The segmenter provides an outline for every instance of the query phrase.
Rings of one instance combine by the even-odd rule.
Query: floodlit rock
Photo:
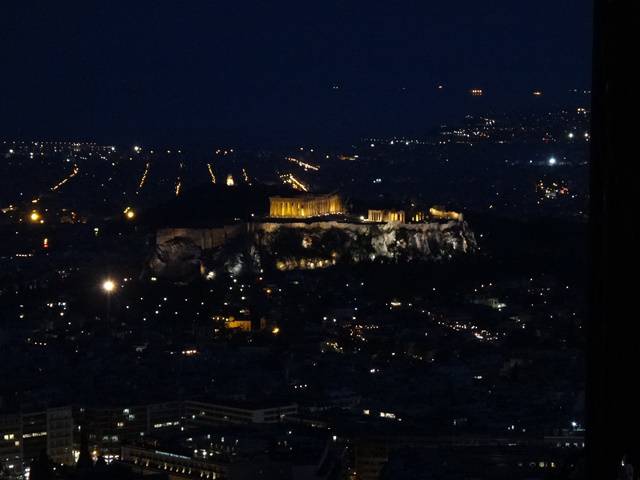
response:
[[[399,261],[438,259],[473,252],[478,248],[472,231],[465,222],[452,221],[443,223],[411,224],[400,225],[394,224],[371,225],[330,222],[320,222],[308,224],[272,224],[255,233],[255,242],[264,254],[280,258],[330,258],[330,252],[347,261],[358,262],[375,259],[385,259]]]
[[[257,272],[265,266],[274,267],[280,270],[311,269],[327,268],[340,262],[353,263],[372,261],[387,261],[400,262],[451,259],[456,256],[474,252],[477,248],[473,232],[464,221],[456,221],[409,224],[389,223],[385,224],[349,223],[330,221],[326,222],[273,223],[269,222],[249,224],[244,233],[226,239],[222,246],[208,251],[205,271],[219,268],[233,275]],[[161,276],[172,278],[194,278],[200,269],[202,253],[194,238],[206,237],[207,230],[194,230],[189,238],[177,237],[160,243],[151,262],[151,270]]]

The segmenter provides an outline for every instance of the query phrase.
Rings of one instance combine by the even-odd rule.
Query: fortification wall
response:
[[[229,239],[234,238],[245,232],[247,228],[246,224],[236,224],[232,225],[226,225],[221,227],[204,229],[194,228],[166,228],[158,230],[156,234],[156,244],[162,244],[174,238],[179,237],[188,238],[203,249],[211,249],[219,247],[225,244]]]
[[[352,223],[333,221],[320,221],[316,222],[257,222],[248,225],[248,231],[261,231],[269,233],[274,232],[281,228],[291,228],[313,230],[319,229],[326,230],[335,228],[353,231],[355,232],[366,233],[370,231],[374,228],[386,230],[395,230],[404,229],[414,231],[445,230],[461,222],[456,221],[419,223],[402,223],[398,222],[386,223]]]

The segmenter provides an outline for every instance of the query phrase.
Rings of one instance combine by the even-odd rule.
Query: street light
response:
[[[110,279],[108,279],[103,282],[102,287],[105,292],[110,293],[114,291],[116,286],[114,281]]]
[[[133,220],[135,217],[135,212],[131,207],[127,207],[124,211],[125,217],[129,220]]]

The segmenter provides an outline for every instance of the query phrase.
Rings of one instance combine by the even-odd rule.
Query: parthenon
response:
[[[344,213],[345,211],[342,201],[339,195],[335,194],[311,194],[306,195],[286,197],[278,196],[270,197],[270,217],[277,218],[306,218]]]

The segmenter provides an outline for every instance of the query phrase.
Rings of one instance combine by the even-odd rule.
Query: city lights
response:
[[[37,70],[23,68],[35,45],[48,46],[41,30],[4,65],[12,76],[39,76],[35,102],[32,81],[12,83],[7,135],[39,134],[38,139],[2,139],[2,255],[2,340],[6,353],[0,376],[0,471],[16,480],[35,476],[68,480],[85,473],[107,478],[163,476],[209,480],[293,476],[356,478],[406,478],[430,472],[439,477],[552,478],[578,464],[588,423],[584,411],[584,379],[580,373],[589,310],[585,297],[588,249],[580,241],[588,224],[591,113],[584,89],[563,98],[569,85],[586,85],[585,68],[557,69],[545,77],[535,59],[562,60],[566,52],[555,47],[523,56],[513,45],[545,47],[523,22],[527,8],[512,3],[503,18],[520,20],[508,37],[490,34],[504,22],[486,22],[470,31],[488,34],[480,45],[452,9],[453,25],[438,25],[447,15],[430,16],[417,4],[390,9],[401,22],[372,22],[370,5],[347,10],[339,21],[347,33],[307,48],[317,35],[301,35],[306,24],[326,24],[313,7],[298,20],[299,9],[263,9],[219,17],[205,5],[197,9],[203,20],[219,18],[207,32],[226,55],[189,55],[195,18],[190,8],[149,31],[148,21],[136,22],[135,36],[113,8],[100,11],[115,31],[94,33],[127,40],[86,45],[75,29],[58,28],[62,43],[80,48],[82,60],[72,69],[48,64]],[[96,104],[84,87],[49,105],[57,87],[87,76],[105,85]],[[166,30],[171,48],[157,48],[150,62],[139,55]],[[551,21],[558,46],[581,32]],[[248,50],[229,39],[245,33],[264,40]],[[141,68],[122,68],[112,61],[131,53]],[[359,62],[356,54],[382,46],[384,55]],[[494,66],[491,57],[519,68],[516,76]],[[436,35],[404,35],[417,23]],[[147,20],[158,21],[165,14],[156,8]],[[65,134],[71,141],[42,140]]]

